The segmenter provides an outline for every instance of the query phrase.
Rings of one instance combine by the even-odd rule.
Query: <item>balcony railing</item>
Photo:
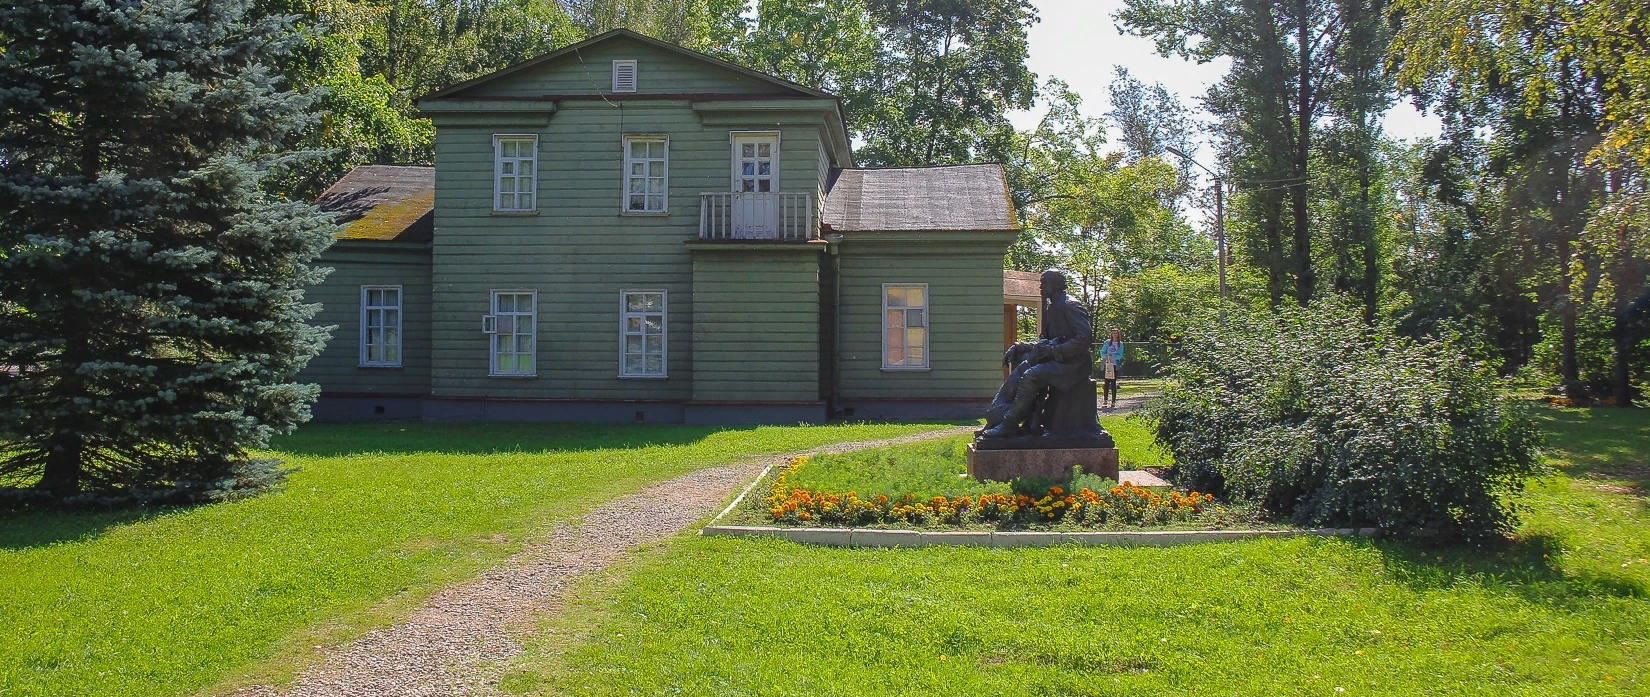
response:
[[[804,241],[818,239],[817,211],[811,193],[750,192],[708,192],[700,194],[701,202],[700,240],[761,240]]]

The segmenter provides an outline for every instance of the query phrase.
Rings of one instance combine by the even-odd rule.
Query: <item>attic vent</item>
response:
[[[613,60],[613,78],[612,91],[616,93],[623,92],[635,92],[637,88],[637,60]]]

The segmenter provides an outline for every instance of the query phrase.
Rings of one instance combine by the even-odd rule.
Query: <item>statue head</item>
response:
[[[1046,270],[1041,277],[1042,298],[1049,299],[1064,296],[1067,284],[1066,278],[1062,272],[1055,270]]]

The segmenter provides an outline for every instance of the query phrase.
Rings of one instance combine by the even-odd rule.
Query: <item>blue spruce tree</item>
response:
[[[303,302],[303,290],[326,272],[310,264],[331,241],[332,223],[308,204],[281,200],[260,190],[260,176],[282,162],[281,148],[310,118],[310,97],[284,89],[273,67],[287,55],[294,37],[286,18],[255,16],[248,0],[32,0],[0,4],[0,484],[13,494],[64,501],[212,499],[266,487],[280,479],[279,465],[248,454],[306,419],[318,388],[295,382],[296,374],[322,347],[327,331],[307,325],[316,308]]]

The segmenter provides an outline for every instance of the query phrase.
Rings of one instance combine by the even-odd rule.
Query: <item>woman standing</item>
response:
[[[1117,376],[1124,358],[1124,347],[1120,339],[1120,329],[1111,329],[1110,337],[1102,346],[1100,352],[1103,376],[1102,406],[1106,408],[1115,408],[1117,404]]]

